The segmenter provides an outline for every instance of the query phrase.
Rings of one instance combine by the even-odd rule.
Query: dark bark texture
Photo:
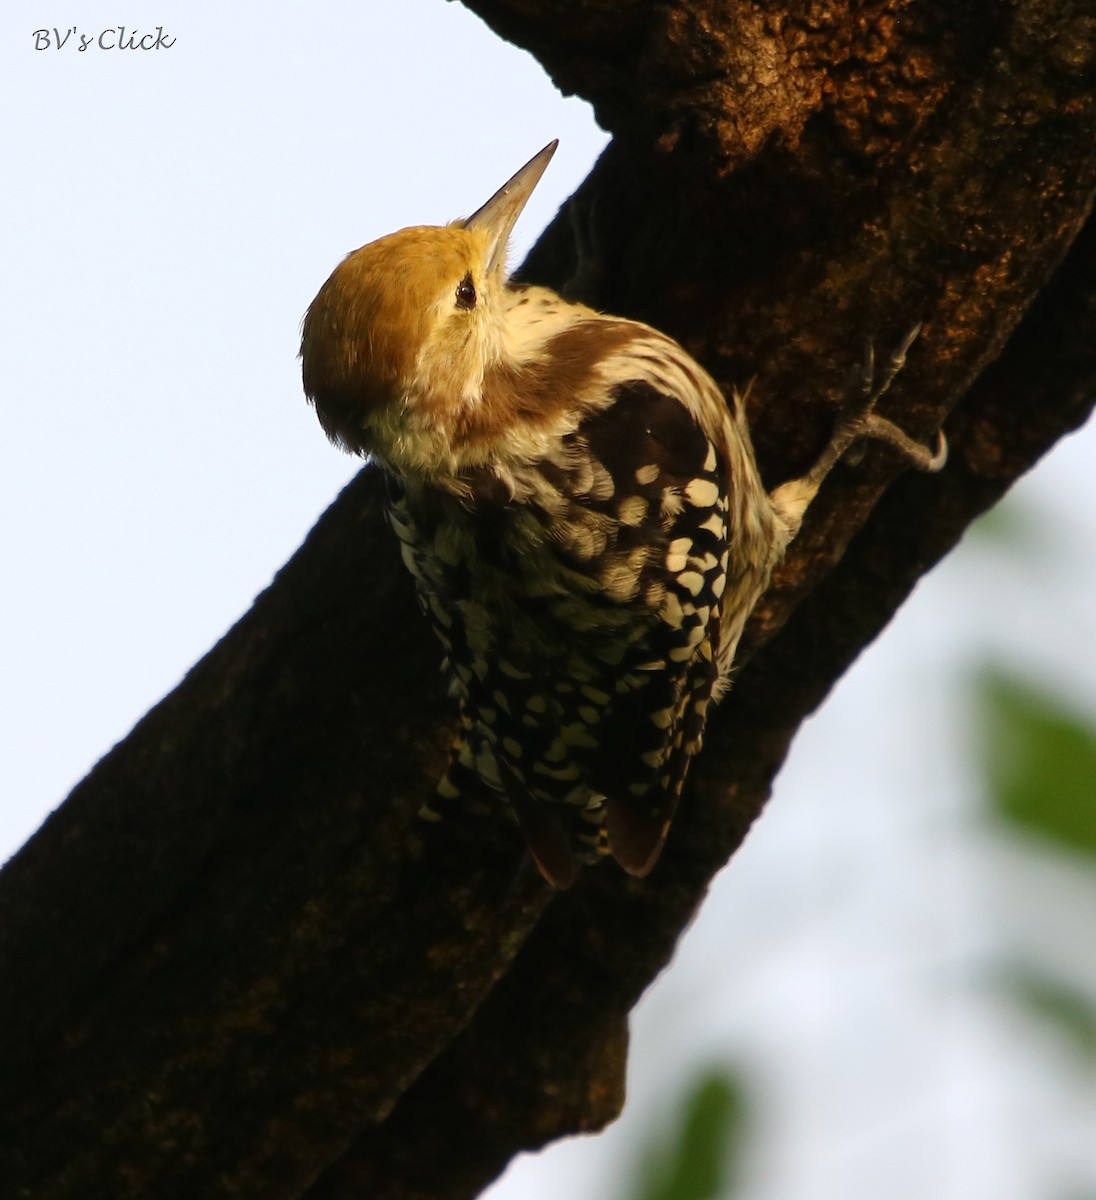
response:
[[[368,468],[344,491],[249,613],[91,773],[0,876],[0,1193],[26,1199],[452,1200],[476,1195],[517,1150],[611,1121],[622,1105],[629,1009],[671,955],[679,933],[761,809],[797,727],[930,567],[1056,440],[1085,420],[1096,386],[1096,226],[1088,219],[1096,176],[1096,21],[1090,0],[765,0],[465,0],[498,34],[532,51],[563,90],[587,97],[614,139],[587,181],[542,238],[522,273],[677,335],[728,388],[754,379],[749,406],[761,467],[772,485],[804,468],[825,442],[844,375],[869,334],[885,349],[917,319],[926,324],[884,412],[925,441],[944,420],[952,457],[940,476],[910,473],[882,446],[834,472],[751,625],[733,691],[719,710],[661,864],[642,882],[604,864],[558,895],[519,869],[522,845],[510,827],[486,819],[424,831],[414,814],[439,777],[453,720],[438,677],[439,649],[422,621],[382,516],[383,484]]]

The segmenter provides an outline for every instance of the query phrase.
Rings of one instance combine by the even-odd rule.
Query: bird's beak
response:
[[[551,142],[528,162],[479,209],[462,223],[465,228],[485,233],[488,238],[487,270],[490,275],[503,267],[510,233],[558,146],[558,139]]]

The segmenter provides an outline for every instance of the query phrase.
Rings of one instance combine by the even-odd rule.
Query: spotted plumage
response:
[[[728,583],[728,462],[679,400],[645,381],[629,381],[607,392],[608,404],[584,414],[547,455],[501,473],[486,467],[468,471],[447,486],[407,479],[392,501],[391,519],[423,604],[447,655],[453,690],[462,708],[462,735],[432,811],[441,812],[475,775],[509,798],[541,861],[557,881],[568,877],[571,837],[596,845],[607,815],[613,852],[637,872],[647,868],[680,795],[689,762],[698,749],[706,706],[729,664],[742,622],[723,622],[722,600]],[[732,593],[757,590],[766,576],[775,539],[759,538],[751,568],[732,580]],[[560,805],[574,811],[564,819],[540,807]]]
[[[301,339],[305,387],[330,437],[377,460],[392,478],[390,521],[444,654],[461,724],[449,769],[425,815],[436,818],[476,797],[514,813],[541,873],[559,887],[572,882],[575,865],[608,850],[627,871],[643,876],[656,862],[702,736],[708,708],[726,683],[741,630],[828,468],[854,436],[888,436],[867,400],[810,474],[768,495],[759,480],[742,411],[678,344],[652,328],[566,302],[548,289],[510,285],[503,273],[506,238],[555,145],[542,152],[473,217],[446,227],[405,230],[355,251],[337,268],[308,310]]]

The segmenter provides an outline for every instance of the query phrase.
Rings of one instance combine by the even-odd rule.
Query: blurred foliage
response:
[[[1008,495],[1005,500],[986,511],[970,527],[964,541],[980,541],[986,544],[996,545],[1018,556],[1044,544],[1047,531],[1045,524],[1030,507]]]
[[[722,1068],[705,1071],[685,1097],[673,1132],[657,1139],[644,1157],[633,1194],[635,1200],[716,1200],[730,1196],[744,1140],[746,1117],[745,1088],[729,1069]]]
[[[983,728],[982,753],[994,811],[1009,822],[1069,848],[1096,858],[1096,735],[1092,721],[1036,689],[996,671],[986,671],[978,682],[978,698]]]
[[[1020,967],[1007,977],[1007,986],[1022,1003],[1054,1028],[1068,1041],[1073,1052],[1090,1066],[1096,1065],[1096,1007],[1089,996],[1072,986],[1026,967]]]

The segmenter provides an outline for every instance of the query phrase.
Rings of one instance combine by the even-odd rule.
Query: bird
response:
[[[350,252],[322,285],[301,322],[302,387],[331,441],[378,464],[389,480],[388,518],[440,646],[460,721],[447,770],[421,815],[435,821],[477,804],[513,815],[539,873],[557,889],[572,886],[578,870],[610,855],[631,876],[645,877],[659,859],[711,709],[727,687],[742,630],[828,472],[853,443],[869,437],[890,442],[920,469],[938,470],[947,454],[943,434],[934,453],[873,411],[898,371],[919,327],[904,338],[877,384],[868,359],[858,403],[845,406],[828,445],[808,473],[768,491],[759,476],[741,395],[725,396],[712,377],[676,340],[648,325],[565,299],[553,290],[509,280],[505,263],[510,234],[559,143],[552,141],[470,216],[445,225],[406,227]]]

